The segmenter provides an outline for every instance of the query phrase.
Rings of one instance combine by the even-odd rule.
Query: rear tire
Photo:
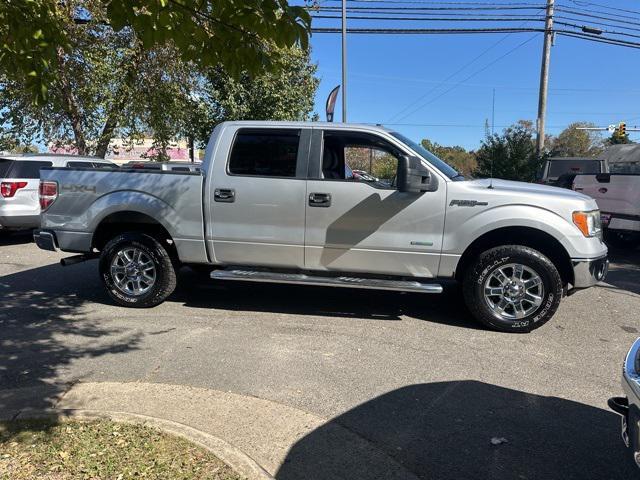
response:
[[[558,308],[563,292],[563,284],[557,268],[546,256],[534,249],[518,245],[507,245],[490,249],[480,254],[463,275],[463,294],[468,308],[474,317],[485,326],[498,331],[526,333],[538,328],[550,320]]]
[[[174,290],[176,286],[176,272],[171,256],[160,242],[149,235],[133,232],[127,232],[118,235],[106,244],[100,255],[99,266],[100,275],[110,297],[118,304],[126,307],[143,308],[153,307],[163,302]]]

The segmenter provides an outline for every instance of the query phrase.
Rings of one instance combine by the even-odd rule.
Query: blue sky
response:
[[[530,32],[506,35],[501,33],[465,35],[369,35],[353,34],[348,36],[348,122],[383,123],[399,130],[416,140],[428,138],[444,145],[461,145],[469,149],[477,149],[484,134],[485,119],[491,121],[492,95],[495,87],[495,118],[496,132],[520,119],[536,120],[543,34]],[[547,111],[547,133],[556,134],[572,121],[590,121],[603,126],[625,120],[629,126],[640,125],[640,50],[557,36],[551,55],[550,86]],[[324,105],[329,91],[341,82],[341,35],[316,33],[312,38],[312,59],[318,66],[318,76],[321,80],[316,99],[316,110],[324,121]],[[606,2],[599,0],[600,4],[640,11],[640,2],[628,0]],[[394,26],[398,24],[352,20],[348,26]],[[316,20],[313,26],[339,25],[338,21]],[[431,21],[411,25],[406,22],[401,27],[433,27]],[[336,108],[336,121],[341,119],[340,96]],[[442,82],[465,65],[469,65],[444,84]],[[339,2],[327,1],[321,5],[340,6]],[[512,0],[495,0],[491,3],[513,3]],[[632,139],[640,141],[640,133],[631,134]],[[486,53],[473,63],[469,63],[488,48]],[[577,2],[556,0],[568,6]],[[545,3],[540,0],[527,0],[536,3]],[[600,7],[584,6],[593,10]]]

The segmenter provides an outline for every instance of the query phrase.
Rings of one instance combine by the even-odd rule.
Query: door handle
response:
[[[312,207],[331,207],[331,195],[327,193],[310,193],[308,203]]]
[[[231,203],[235,201],[235,189],[226,189],[222,188],[220,189],[214,189],[214,201],[218,202],[222,202]]]

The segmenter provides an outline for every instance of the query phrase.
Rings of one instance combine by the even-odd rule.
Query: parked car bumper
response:
[[[621,433],[622,439],[625,444],[631,451],[632,457],[638,467],[640,467],[640,337],[633,344],[626,357],[623,367],[622,387],[626,397],[616,397],[609,399],[608,403],[610,408],[621,416]]]
[[[609,261],[606,255],[595,259],[576,259],[572,260],[574,278],[573,287],[576,289],[587,288],[595,285],[606,278],[607,273],[608,273]]]
[[[10,230],[25,229],[36,228],[40,226],[40,215],[8,215],[4,216],[0,215],[0,229],[12,229]]]

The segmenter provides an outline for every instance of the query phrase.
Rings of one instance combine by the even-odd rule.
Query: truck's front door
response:
[[[305,250],[305,265],[307,269],[428,277],[436,276],[439,264],[443,231],[446,195],[446,183],[441,181],[437,191],[420,193],[399,192],[395,185],[399,154],[406,154],[396,143],[372,133],[342,130],[330,130],[314,129],[307,186]]]
[[[311,129],[272,127],[248,128],[233,126],[223,133],[216,153],[208,191],[209,210],[211,214],[207,235],[214,262],[230,265],[244,265],[300,268],[304,267],[304,226],[307,164]]]

